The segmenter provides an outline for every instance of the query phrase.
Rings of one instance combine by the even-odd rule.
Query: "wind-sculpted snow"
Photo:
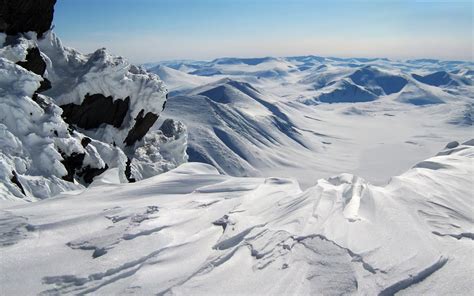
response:
[[[181,295],[197,294],[214,295],[232,294],[285,295],[339,295],[343,294],[370,295],[416,294],[467,295],[471,291],[472,257],[472,240],[474,229],[472,186],[474,148],[472,140],[463,144],[452,142],[438,155],[416,165],[384,186],[375,186],[355,175],[345,174],[318,180],[316,185],[303,191],[294,180],[278,178],[238,178],[221,175],[210,165],[194,163],[185,164],[167,173],[131,184],[119,185],[105,182],[107,176],[99,177],[96,184],[80,192],[60,195],[56,198],[5,209],[0,212],[0,246],[2,254],[0,264],[4,271],[0,279],[3,294],[134,294]]]

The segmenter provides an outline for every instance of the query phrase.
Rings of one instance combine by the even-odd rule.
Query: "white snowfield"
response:
[[[84,294],[107,295],[137,294],[142,295],[331,295],[394,295],[468,295],[472,293],[474,220],[473,212],[474,139],[460,145],[454,141],[436,156],[419,163],[384,186],[373,185],[357,176],[346,174],[316,181],[316,185],[302,191],[295,179],[273,178],[240,178],[221,175],[210,165],[189,162],[167,173],[131,184],[117,184],[117,170],[110,170],[99,178],[87,189],[60,195],[46,200],[4,209],[0,213],[0,295],[29,295]]]
[[[169,87],[170,95],[162,118],[172,117],[181,121],[188,127],[188,160],[203,162],[213,165],[221,172],[235,176],[270,177],[295,177],[304,189],[315,184],[315,180],[346,172],[358,175],[377,185],[386,184],[392,176],[399,175],[418,162],[438,152],[451,139],[469,140],[473,135],[472,125],[474,97],[473,62],[426,60],[398,61],[383,59],[347,59],[304,56],[280,58],[226,58],[209,61],[169,61],[148,69],[159,75]]]

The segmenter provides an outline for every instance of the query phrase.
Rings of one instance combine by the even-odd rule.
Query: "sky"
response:
[[[124,56],[136,63],[141,63],[175,59],[198,59],[205,60],[221,57],[250,57],[312,55],[346,57],[385,57],[395,59],[424,58],[437,58],[447,60],[473,60],[474,34],[473,23],[474,5],[472,0],[320,0],[112,0],[58,0],[55,8],[54,29],[65,45],[73,47],[83,52],[91,52],[98,48],[105,47],[113,53]]]

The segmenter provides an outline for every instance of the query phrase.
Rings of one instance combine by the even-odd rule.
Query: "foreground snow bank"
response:
[[[0,283],[5,294],[57,293],[78,294],[95,292],[101,294],[224,294],[338,294],[392,295],[397,292],[412,294],[468,294],[471,289],[469,274],[474,272],[472,260],[473,216],[472,187],[474,140],[463,144],[451,143],[439,155],[422,162],[382,187],[374,186],[355,176],[346,174],[318,181],[316,185],[303,192],[294,180],[273,178],[235,178],[218,174],[215,168],[204,164],[189,163],[167,173],[132,184],[115,184],[108,174],[96,179],[97,185],[80,192],[64,194],[52,199],[6,209],[0,212],[1,226],[0,239],[2,275]]]

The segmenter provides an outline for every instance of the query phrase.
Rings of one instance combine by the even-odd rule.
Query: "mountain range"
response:
[[[86,55],[64,45],[51,29],[56,0],[19,0],[0,3],[0,295],[371,295],[470,295],[472,291],[474,222],[473,207],[474,146],[472,119],[474,91],[472,62],[425,59],[397,61],[386,59],[320,57],[316,56],[245,58],[221,58],[210,61],[181,60],[135,65],[103,48]]]

